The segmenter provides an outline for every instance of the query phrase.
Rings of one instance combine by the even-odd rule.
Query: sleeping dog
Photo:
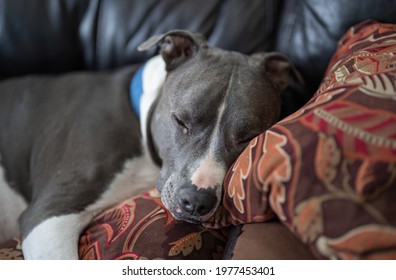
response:
[[[77,259],[79,235],[97,213],[120,201],[147,190],[156,184],[165,207],[178,219],[194,223],[206,222],[213,214],[221,201],[223,179],[227,170],[251,140],[276,122],[280,113],[280,92],[287,86],[291,64],[287,58],[277,53],[259,53],[250,56],[209,46],[203,35],[183,30],[175,30],[150,38],[138,48],[143,51],[159,45],[161,55],[151,59],[138,69],[134,66],[107,73],[79,73],[56,76],[31,76],[3,81],[0,86],[0,242],[20,234],[25,259]]]

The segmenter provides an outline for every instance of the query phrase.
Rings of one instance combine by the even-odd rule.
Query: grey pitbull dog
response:
[[[133,113],[128,95],[125,90],[135,69],[128,68],[112,73],[81,73],[49,77],[39,76],[8,80],[0,84],[0,242],[21,233],[24,257],[32,259],[78,259],[77,245],[80,233],[97,213],[123,199],[149,189],[156,183],[165,207],[178,219],[196,223],[205,222],[216,210],[221,200],[223,179],[227,170],[252,138],[264,131],[278,119],[280,112],[280,91],[287,86],[291,64],[287,58],[277,53],[262,53],[249,56],[208,46],[202,35],[182,30],[175,30],[150,38],[138,48],[144,50],[159,45],[161,57],[153,58],[145,68],[143,82],[147,89],[140,101],[141,112],[140,119]]]

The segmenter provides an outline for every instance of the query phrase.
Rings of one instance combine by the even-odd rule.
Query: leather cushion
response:
[[[202,33],[207,37],[211,45],[248,53],[269,50],[272,45],[279,8],[279,1],[271,0],[266,1],[252,0],[248,2],[236,0],[213,0],[191,1],[167,0],[100,0],[81,1],[77,0],[60,1],[46,0],[17,1],[0,0],[0,78],[33,73],[51,73],[85,69],[90,70],[104,70],[145,61],[155,53],[156,49],[146,52],[137,52],[137,46],[150,37],[174,29],[186,29]]]
[[[275,49],[290,57],[304,77],[309,93],[306,97],[310,98],[312,94],[316,91],[322,79],[328,64],[337,47],[336,44],[340,37],[352,26],[364,20],[371,19],[386,23],[396,23],[396,1],[381,0],[371,1],[372,0],[352,1],[346,0],[328,1],[306,0],[289,0],[283,2],[283,6],[277,31],[277,37],[275,40]]]

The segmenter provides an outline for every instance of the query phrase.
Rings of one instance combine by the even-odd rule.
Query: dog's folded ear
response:
[[[252,55],[253,60],[259,67],[263,68],[266,74],[270,79],[273,82],[277,85],[280,90],[284,89],[288,86],[291,75],[295,76],[300,84],[303,85],[305,84],[301,75],[297,70],[289,58],[282,54],[277,52],[269,52],[267,53],[257,53]]]
[[[205,38],[201,34],[185,30],[173,30],[163,34],[154,36],[150,38],[137,47],[139,51],[144,51],[149,49],[154,46],[160,46],[160,52],[166,64],[166,70],[169,71],[175,68],[184,62],[188,59],[194,56],[200,48],[207,48],[207,42]]]

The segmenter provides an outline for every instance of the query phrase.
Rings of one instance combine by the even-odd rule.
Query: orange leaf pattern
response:
[[[244,213],[244,208],[243,201],[246,196],[244,188],[242,187],[243,183],[250,171],[252,164],[252,149],[257,145],[257,139],[253,139],[249,144],[247,148],[243,152],[244,156],[239,157],[234,164],[231,171],[235,171],[233,174],[227,189],[228,196],[233,199],[233,203],[236,209],[242,214]]]
[[[197,250],[201,249],[202,245],[202,237],[200,232],[194,232],[174,242],[170,243],[170,245],[173,245],[170,250],[169,252],[169,256],[175,256],[181,253],[185,256],[189,255],[193,250],[194,248]]]
[[[315,199],[311,199],[303,202],[299,204],[296,208],[295,219],[295,223],[296,229],[301,235],[302,240],[305,242],[311,242],[317,238],[317,237],[323,233],[323,219],[320,201]]]
[[[262,222],[273,218],[275,213],[269,208],[268,191],[260,187],[256,187],[259,183],[250,180],[260,180],[255,176],[251,176],[251,172],[255,174],[260,172],[253,166],[257,166],[259,158],[256,156],[262,154],[263,134],[250,142],[248,146],[234,164],[229,170],[224,183],[225,190],[224,191],[223,207],[219,207],[213,218],[204,225],[208,227],[218,228],[233,224],[238,224],[248,222]],[[260,211],[251,211],[251,205],[258,205]]]

